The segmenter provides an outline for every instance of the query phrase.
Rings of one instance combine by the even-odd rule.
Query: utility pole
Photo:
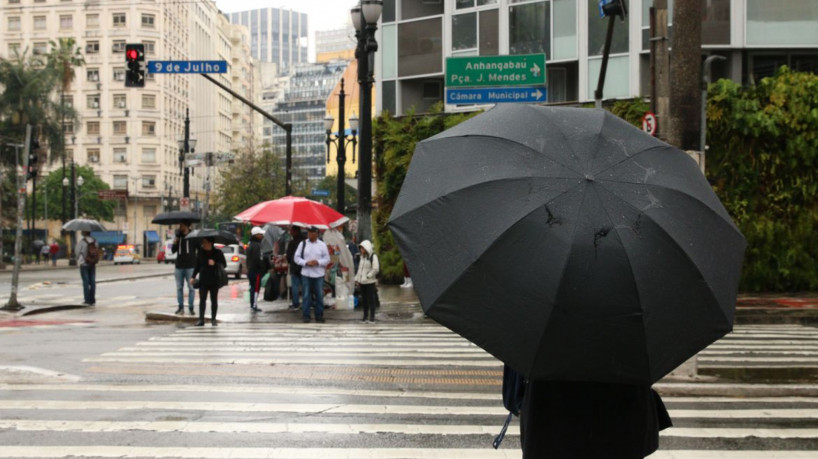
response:
[[[72,158],[70,170],[70,184],[71,192],[70,199],[71,209],[74,209],[74,219],[79,218],[76,214],[76,173],[74,160]],[[75,250],[76,236],[76,232],[71,232],[70,254],[69,263],[70,266],[76,266],[77,263]]]
[[[19,281],[19,275],[21,267],[23,213],[25,205],[26,191],[24,176],[18,172],[20,164],[20,147],[24,148],[24,157],[26,163],[23,168],[24,174],[28,169],[28,160],[32,130],[32,125],[26,124],[26,133],[23,145],[14,144],[16,165],[15,170],[17,174],[17,190],[18,196],[17,225],[15,241],[15,248],[14,267],[12,278],[11,292],[8,302],[0,309],[10,311],[17,311],[25,308],[18,301],[17,296]]]
[[[190,151],[190,130],[189,107],[186,111],[184,136],[185,134],[184,141],[183,155],[181,161],[184,166],[183,186],[183,197],[189,198],[190,194],[190,189],[189,168],[185,165],[184,165],[185,157]]]
[[[594,94],[595,100],[595,108],[602,109],[603,91],[609,58],[610,50],[614,31],[615,17],[619,15],[624,23],[627,11],[624,0],[611,0],[601,6],[602,13],[609,19],[603,51],[603,56],[601,64],[597,87]]]
[[[668,143],[686,151],[698,150],[700,141],[701,73],[701,25],[701,0],[676,0],[673,7],[673,26],[674,32],[671,45],[673,54],[670,65],[671,79],[673,83],[670,87],[670,129],[668,133]]]

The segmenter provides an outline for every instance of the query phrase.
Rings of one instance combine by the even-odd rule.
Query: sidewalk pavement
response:
[[[29,272],[40,271],[48,271],[60,269],[77,269],[77,265],[71,266],[69,263],[69,259],[66,258],[57,260],[57,265],[53,266],[49,260],[48,262],[21,264],[21,271]],[[0,273],[11,273],[14,267],[14,263],[5,263],[5,269],[0,269]],[[144,258],[140,260],[142,264],[152,263],[156,263],[156,258]],[[99,261],[97,266],[113,266],[113,261],[107,260],[105,261]]]

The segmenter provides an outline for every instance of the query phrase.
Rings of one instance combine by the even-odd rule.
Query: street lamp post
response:
[[[72,159],[70,166],[70,180],[68,177],[64,177],[62,181],[63,189],[63,196],[66,190],[70,185],[70,207],[74,209],[74,218],[78,218],[78,208],[77,195],[76,197],[78,181],[76,173],[75,164]],[[74,250],[74,234],[72,231],[71,236],[71,242],[69,245],[69,251],[70,255],[69,262],[69,266],[75,266],[77,262]],[[78,180],[82,180],[81,176]]]
[[[357,45],[355,53],[358,63],[358,81],[361,87],[361,94],[359,111],[361,115],[360,126],[360,143],[358,185],[358,206],[357,211],[358,225],[357,236],[359,241],[371,239],[371,188],[372,166],[372,117],[371,108],[374,67],[374,53],[379,49],[375,37],[378,21],[381,15],[383,4],[382,0],[361,0],[359,4],[351,10],[351,18],[356,30]]]
[[[190,128],[189,109],[186,109],[185,127],[183,139],[177,141],[179,149],[179,165],[183,170],[183,197],[189,198],[190,194],[190,170],[185,164],[185,157],[188,153],[195,152],[196,139],[190,139]]]
[[[345,103],[344,80],[342,77],[341,82],[341,89],[339,95],[339,106],[338,110],[339,122],[338,133],[334,136],[330,133],[334,122],[333,118],[329,116],[325,118],[324,125],[326,133],[327,157],[327,163],[330,163],[330,143],[336,143],[336,159],[338,167],[337,182],[336,210],[343,214],[345,210],[345,174],[346,150],[347,142],[351,142],[353,147],[352,160],[354,164],[354,160],[356,141],[356,135],[358,127],[358,119],[354,116],[349,119],[350,127],[352,132],[350,137],[346,135],[345,126]]]

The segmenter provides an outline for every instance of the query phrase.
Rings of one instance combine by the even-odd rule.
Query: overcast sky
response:
[[[228,13],[268,7],[277,8],[283,8],[307,14],[310,36],[310,49],[309,60],[314,60],[314,31],[319,30],[330,30],[344,27],[349,19],[349,9],[358,4],[358,0],[215,0],[216,5],[223,13]]]

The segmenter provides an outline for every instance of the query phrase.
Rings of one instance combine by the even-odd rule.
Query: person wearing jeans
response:
[[[80,272],[82,280],[83,286],[84,304],[92,306],[95,305],[95,263],[86,263],[86,257],[88,256],[89,244],[97,242],[87,231],[82,231],[82,237],[77,244],[75,251],[77,255],[77,263],[80,267]]]
[[[190,281],[197,263],[197,251],[199,246],[198,242],[184,238],[190,233],[191,227],[190,222],[184,222],[180,224],[171,248],[172,253],[177,253],[177,257],[175,261],[175,275],[177,295],[177,307],[176,314],[183,314],[184,310],[184,286],[188,285],[188,306],[190,315],[194,315],[194,301],[195,289],[192,288]]]
[[[296,263],[302,268],[301,273],[304,290],[302,301],[303,322],[310,323],[310,311],[314,301],[316,322],[322,323],[325,321],[323,315],[324,310],[323,299],[323,283],[326,267],[330,262],[329,252],[326,244],[318,238],[318,228],[313,226],[308,229],[308,239],[302,242],[295,251],[294,258]],[[310,297],[315,294],[315,301]]]
[[[287,246],[286,255],[288,264],[289,276],[291,290],[290,294],[292,303],[289,309],[296,310],[300,308],[299,302],[300,300],[300,295],[303,290],[302,285],[301,267],[295,261],[295,254],[296,250],[300,245],[304,238],[301,232],[301,228],[297,226],[291,226],[290,231],[291,239]]]

